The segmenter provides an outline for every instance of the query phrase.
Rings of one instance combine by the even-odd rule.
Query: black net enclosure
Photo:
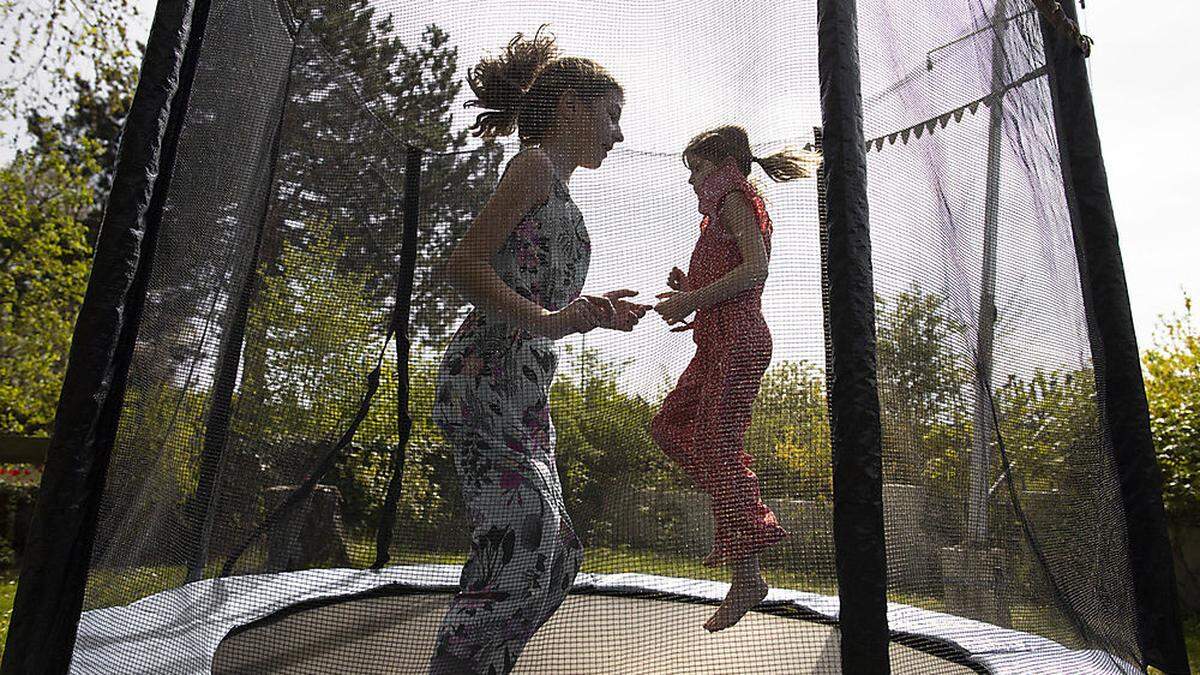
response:
[[[582,0],[159,0],[74,341],[2,666],[6,674],[379,673],[1095,673],[1188,672],[1147,407],[1085,64],[1092,42],[1080,33],[1073,0],[586,1]]]

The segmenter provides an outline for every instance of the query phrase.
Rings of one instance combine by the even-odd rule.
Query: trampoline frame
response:
[[[114,656],[105,646],[139,644],[137,637],[122,633],[122,629],[136,625],[139,633],[146,631],[147,619],[156,615],[178,619],[180,612],[157,612],[158,607],[190,607],[190,613],[211,617],[217,607],[235,608],[236,616],[217,610],[220,623],[185,623],[157,638],[164,647],[156,651],[143,641],[135,656],[120,663],[129,672],[162,672],[169,666],[180,667],[179,654],[187,653],[188,662],[198,659],[190,672],[210,673],[214,656],[224,640],[307,611],[370,598],[443,593],[448,596],[457,590],[461,566],[448,564],[396,565],[382,569],[321,569],[207,579],[162,592],[122,606],[84,611],[72,672],[87,673],[114,663]],[[1044,637],[899,603],[888,603],[889,641],[977,671],[997,675],[1027,675],[1031,665],[1021,658],[1035,652],[1040,659],[1053,654],[1055,664],[1077,674],[1111,673],[1110,663],[1131,674],[1140,672],[1137,665],[1119,661],[1097,650],[1072,650]],[[636,573],[582,573],[575,579],[572,596],[607,596],[717,606],[726,593],[728,583]],[[755,613],[838,628],[840,604],[837,597],[784,589],[772,589]]]

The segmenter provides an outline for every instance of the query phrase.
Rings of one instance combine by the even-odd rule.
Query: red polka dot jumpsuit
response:
[[[753,459],[744,450],[744,437],[750,423],[753,402],[771,358],[772,339],[761,310],[762,284],[713,306],[698,310],[692,325],[696,353],[652,422],[651,431],[655,441],[711,498],[714,523],[714,547],[704,564],[716,567],[749,556],[779,541],[787,534],[772,511],[761,501],[757,476],[749,468]],[[700,191],[701,232],[690,259],[684,290],[690,291],[705,287],[732,271],[743,261],[736,241],[717,215],[724,200],[740,193],[752,205],[768,256],[770,255],[772,226],[762,198],[733,164],[725,164],[706,177]]]

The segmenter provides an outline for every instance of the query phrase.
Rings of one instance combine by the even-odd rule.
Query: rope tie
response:
[[[1055,0],[1033,0],[1038,8],[1056,30],[1065,35],[1075,43],[1085,57],[1090,56],[1091,47],[1094,42],[1089,36],[1083,34],[1076,22],[1067,17],[1060,3]]]

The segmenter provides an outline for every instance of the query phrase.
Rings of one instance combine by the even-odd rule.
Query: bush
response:
[[[1183,313],[1163,319],[1152,346],[1143,355],[1146,391],[1158,460],[1163,476],[1163,497],[1169,515],[1177,522],[1200,525],[1200,401],[1200,329],[1193,313],[1191,297],[1185,296]]]
[[[621,392],[617,382],[619,365],[603,362],[595,352],[586,351],[579,354],[578,363],[582,376],[577,378],[560,373],[551,390],[551,410],[557,436],[556,456],[567,507],[579,536],[588,544],[613,543],[614,515],[624,510],[615,507],[617,500],[634,498],[638,489],[656,484],[661,480],[677,482],[680,476],[671,477],[668,463],[649,435],[649,424],[657,408],[641,398]]]
[[[0,570],[16,568],[26,543],[36,499],[37,486],[29,483],[17,483],[0,480]]]

